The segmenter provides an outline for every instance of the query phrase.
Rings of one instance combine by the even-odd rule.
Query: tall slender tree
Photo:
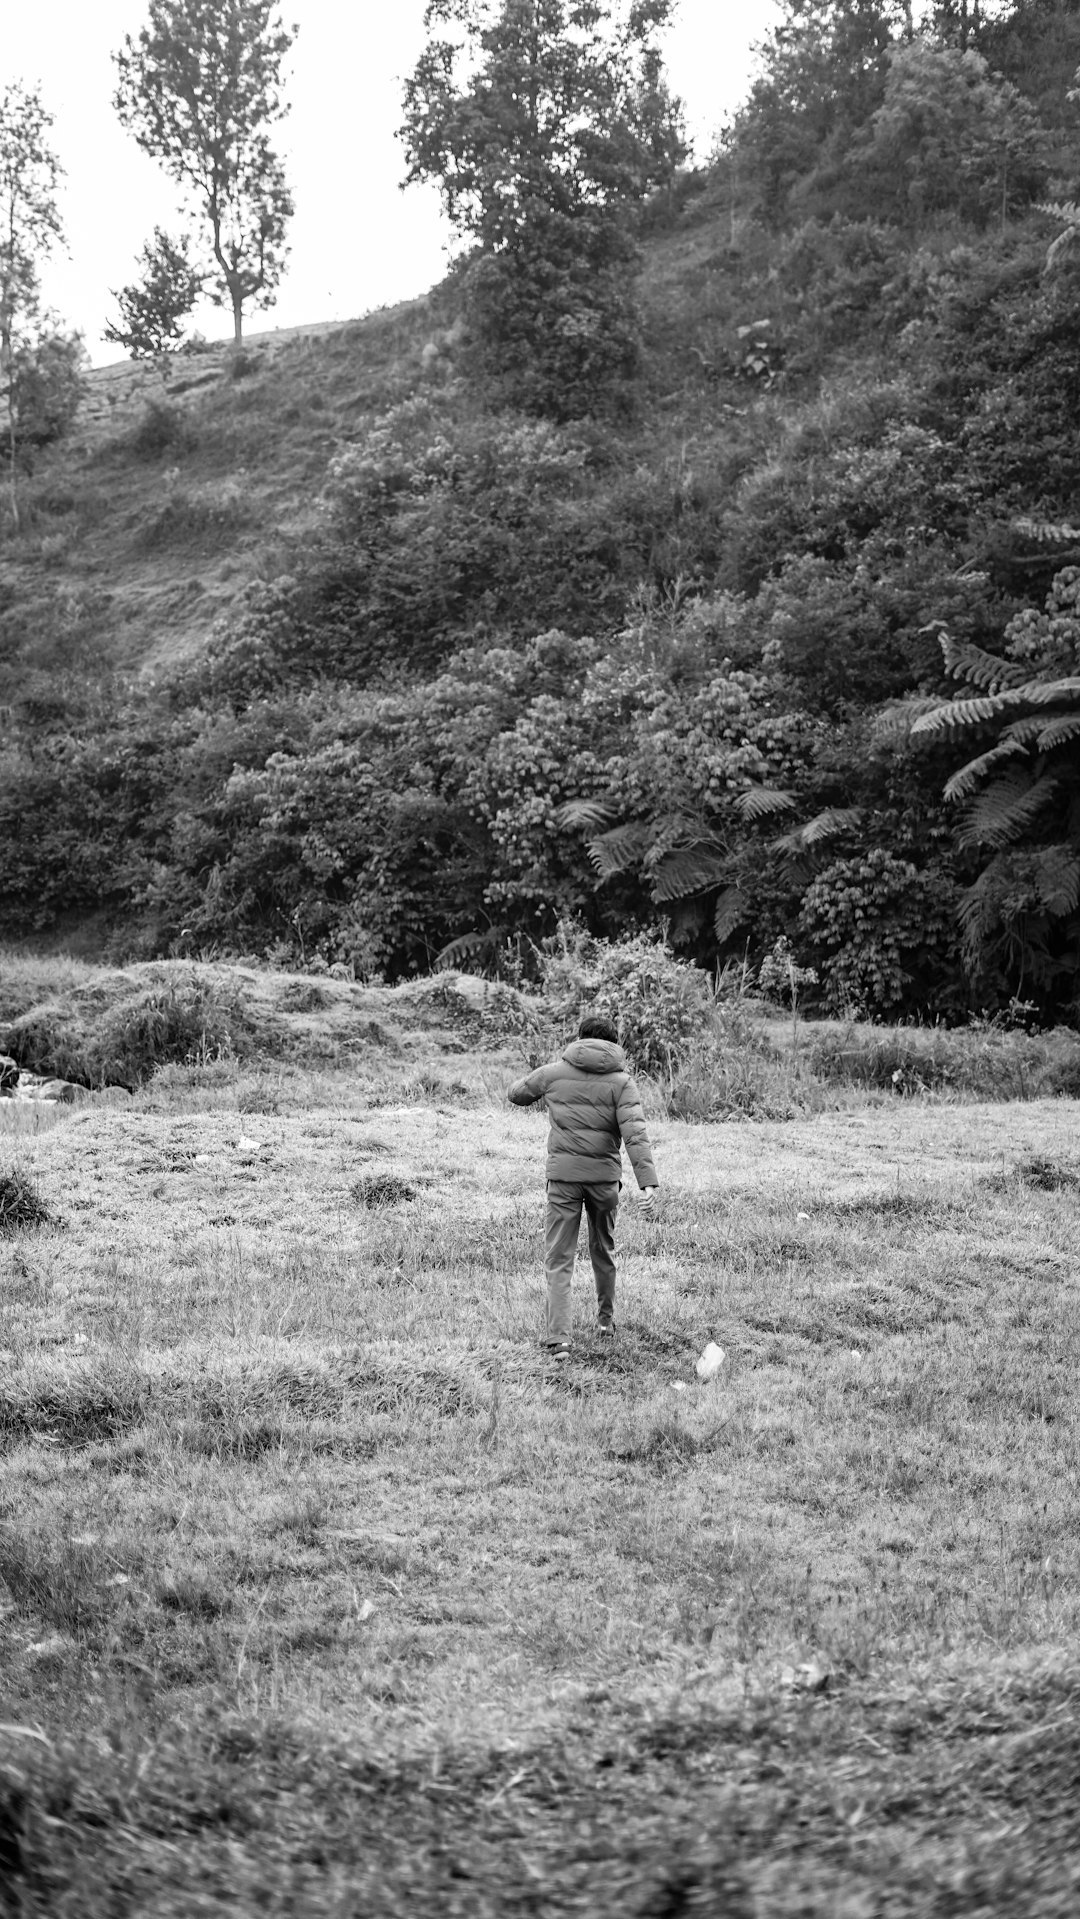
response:
[[[162,164],[206,223],[214,266],[207,275],[213,300],[232,309],[235,346],[241,344],[244,307],[271,305],[287,256],[285,232],[294,207],[280,158],[270,145],[268,129],[289,110],[281,95],[283,61],[297,33],[274,15],[274,0],[150,0],[149,23],[134,41],[129,34],[115,59],[119,80],[114,102],[119,118],[143,150]]]
[[[19,348],[40,311],[39,264],[63,238],[56,196],[62,170],[48,142],[48,131],[53,122],[37,91],[13,81],[0,96],[0,376],[3,380],[7,407],[7,436],[11,511],[16,528],[19,522],[16,476]]]

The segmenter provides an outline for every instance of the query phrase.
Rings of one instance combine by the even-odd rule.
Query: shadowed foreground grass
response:
[[[169,1072],[126,1108],[76,1113],[11,1141],[10,1160],[40,1191],[52,1223],[0,1241],[0,1894],[13,1914],[544,1914],[1072,1914],[1080,1898],[1077,1452],[1076,1105],[856,1107],[796,1124],[701,1128],[653,1122],[665,1197],[657,1223],[622,1214],[618,1348],[609,1356],[591,1338],[587,1274],[578,1277],[579,1338],[566,1382],[546,1380],[540,1358],[543,1119],[493,1104],[494,1067],[393,1106],[352,1081]],[[727,1353],[719,1379],[701,1385],[692,1364],[709,1336]]]

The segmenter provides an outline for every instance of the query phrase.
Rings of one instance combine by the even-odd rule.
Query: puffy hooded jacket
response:
[[[559,1059],[541,1066],[509,1088],[509,1100],[516,1105],[527,1106],[546,1097],[550,1128],[547,1146],[546,1179],[589,1183],[622,1179],[621,1143],[625,1144],[639,1187],[658,1185],[639,1094],[622,1049],[612,1042],[593,1038],[570,1042]]]

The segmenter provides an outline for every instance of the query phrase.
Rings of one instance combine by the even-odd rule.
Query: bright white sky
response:
[[[344,319],[420,294],[444,274],[447,236],[433,189],[398,190],[405,164],[398,139],[402,86],[423,45],[423,0],[284,0],[280,12],[300,29],[290,58],[286,90],[292,112],[274,131],[296,202],[288,270],[274,308],[245,320],[249,330]],[[116,311],[109,291],[137,278],[136,256],[156,223],[178,232],[176,189],[121,128],[111,107],[116,75],[110,55],[147,21],[146,0],[53,0],[25,7],[8,0],[0,45],[0,85],[12,79],[40,85],[45,106],[54,115],[53,146],[67,173],[61,203],[69,256],[51,261],[42,276],[46,299],[66,324],[80,327],[95,365],[123,357],[100,340],[101,328]],[[744,95],[752,62],[750,50],[776,18],[775,0],[682,0],[666,46],[672,88],[684,98],[698,159],[706,157],[716,131]],[[192,322],[211,339],[231,331],[227,313],[207,306]]]

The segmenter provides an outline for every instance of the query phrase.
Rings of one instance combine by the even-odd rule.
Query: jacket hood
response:
[[[612,1042],[591,1038],[572,1041],[564,1050],[561,1057],[574,1068],[590,1073],[605,1074],[627,1070],[626,1057],[621,1047]]]

